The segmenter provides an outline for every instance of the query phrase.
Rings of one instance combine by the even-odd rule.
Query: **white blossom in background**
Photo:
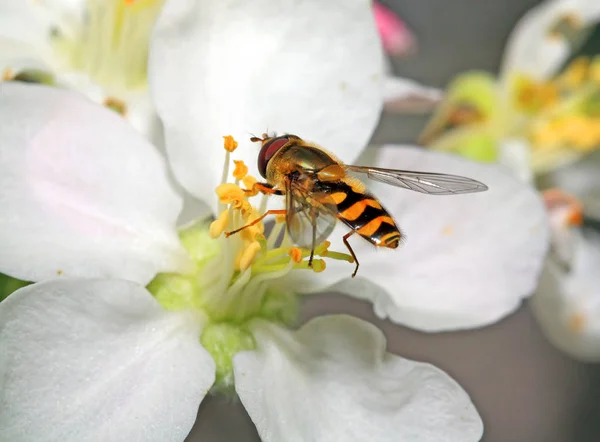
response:
[[[148,95],[147,80],[147,65],[148,49],[152,28],[165,0],[0,0],[0,79],[42,83],[78,90],[93,100],[106,106],[126,117],[131,124],[148,137],[155,137],[156,115]]]
[[[471,158],[486,161],[498,161],[516,171],[521,177],[532,180],[533,176],[553,171],[582,157],[600,146],[600,100],[600,57],[578,57],[563,68],[569,56],[582,45],[600,19],[600,3],[593,0],[552,0],[533,8],[518,22],[508,40],[498,78],[484,72],[467,72],[456,77],[449,85],[442,103],[422,134],[421,141],[434,149],[456,152]]]
[[[156,142],[160,142],[160,131],[156,126],[156,115],[148,95],[147,80],[147,62],[148,50],[152,29],[165,0],[0,0],[0,81],[15,80],[48,84],[75,89],[97,102],[107,106],[126,117],[136,128]],[[414,37],[404,23],[390,11],[375,2],[367,13],[374,17],[383,46],[391,56],[411,54],[416,45]],[[404,103],[404,92],[388,87],[386,97],[393,103]],[[428,93],[424,93],[425,103],[418,103],[430,109]],[[402,80],[389,77],[391,83]],[[415,91],[411,91],[411,101],[415,96]],[[202,25],[211,27],[207,22]]]
[[[372,301],[377,315],[426,331],[454,330],[488,325],[513,312],[534,289],[547,247],[548,234],[542,202],[533,190],[499,168],[407,146],[391,146],[363,151],[363,160],[373,165],[461,174],[487,183],[489,192],[441,198],[376,185],[372,188],[408,235],[407,243],[397,251],[376,251],[364,241],[352,243],[361,261],[359,276],[353,280],[338,229],[319,248],[314,268],[307,267],[307,251],[263,235],[262,226],[229,239],[220,234],[258,215],[262,203],[246,196],[239,186],[252,184],[257,152],[247,133],[269,129],[295,133],[325,145],[347,162],[355,162],[375,127],[382,104],[382,56],[368,1],[307,2],[199,2],[172,0],[165,4],[151,49],[150,85],[165,129],[167,152],[176,177],[188,191],[206,203],[217,221],[201,219],[176,230],[182,199],[170,185],[163,157],[119,116],[66,90],[9,82],[0,84],[0,210],[14,215],[0,219],[0,272],[33,282],[0,303],[0,379],[0,439],[119,440],[184,441],[196,418],[198,406],[210,389],[238,394],[264,441],[299,440],[368,440],[479,441],[484,426],[467,393],[449,376],[433,366],[386,353],[384,336],[372,325],[348,316],[327,315],[297,327],[298,304],[305,294],[336,291]],[[354,47],[350,55],[338,47]]]
[[[600,166],[597,152],[592,156],[557,171],[548,178],[548,184],[556,186],[544,192],[544,196],[550,217],[552,240],[551,252],[542,274],[540,286],[531,301],[534,312],[550,341],[563,351],[578,359],[590,362],[600,361],[600,276],[598,270],[600,266]]]
[[[600,287],[597,270],[600,265],[598,230],[600,226],[600,165],[597,151],[600,146],[600,55],[576,58],[563,67],[568,59],[583,45],[600,19],[600,3],[592,0],[553,0],[532,8],[519,22],[509,38],[498,79],[488,73],[470,72],[459,75],[449,86],[439,108],[422,134],[422,141],[434,149],[454,152],[466,157],[486,162],[499,162],[527,182],[535,182],[542,191],[547,204],[552,236],[552,249],[543,273],[540,286],[532,300],[533,310],[549,339],[561,349],[576,358],[595,361],[600,360]]]

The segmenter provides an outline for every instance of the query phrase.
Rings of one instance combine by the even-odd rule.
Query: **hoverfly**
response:
[[[262,138],[252,137],[251,142],[261,142],[261,149],[258,156],[258,170],[266,182],[255,184],[253,189],[269,195],[284,195],[286,199],[285,210],[269,210],[256,220],[241,228],[227,233],[228,236],[257,223],[268,215],[285,215],[287,230],[292,240],[301,247],[310,248],[309,266],[312,264],[315,247],[326,239],[332,232],[338,220],[342,222],[352,230],[342,237],[356,265],[352,277],[357,274],[359,262],[348,240],[355,232],[375,246],[396,249],[404,236],[391,216],[375,196],[367,191],[365,186],[360,180],[349,175],[350,172],[364,175],[370,179],[414,191],[432,195],[450,195],[480,192],[489,189],[485,184],[469,178],[447,174],[378,168],[344,164],[322,148],[295,135],[269,136],[263,133]]]

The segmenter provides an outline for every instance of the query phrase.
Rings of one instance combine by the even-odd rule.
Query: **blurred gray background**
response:
[[[484,442],[600,442],[600,365],[578,363],[561,354],[546,342],[525,304],[516,314],[492,326],[475,331],[438,334],[423,334],[379,320],[375,317],[369,304],[333,294],[308,300],[304,309],[304,318],[330,313],[347,313],[376,324],[387,335],[389,351],[408,358],[431,362],[451,374],[470,394],[484,421],[485,428]],[[381,2],[400,14],[417,36],[419,44],[419,53],[407,60],[393,60],[396,73],[441,88],[456,74],[467,69],[497,70],[507,36],[520,16],[539,1],[531,0],[388,0]],[[197,422],[189,437],[188,441],[260,441],[253,425],[242,406],[219,397],[207,397],[201,405]],[[384,115],[374,138],[374,143],[414,142],[426,118]]]

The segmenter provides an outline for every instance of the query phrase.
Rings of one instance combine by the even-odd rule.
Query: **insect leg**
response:
[[[249,227],[253,226],[264,219],[266,216],[271,215],[282,215],[286,214],[286,210],[267,210],[264,214],[255,220],[245,225],[238,229],[229,232],[225,232],[225,237],[228,237],[233,234],[237,233],[242,230]]]
[[[264,194],[275,195],[281,195],[285,194],[281,191],[273,188],[273,186],[267,183],[254,183],[251,189],[245,189],[244,192],[255,195],[259,192]]]
[[[343,236],[343,241],[350,253],[353,258],[356,265],[355,269],[352,275],[353,279],[356,275],[359,267],[359,263],[355,254],[348,241],[348,238],[356,232],[352,229],[350,232]]]

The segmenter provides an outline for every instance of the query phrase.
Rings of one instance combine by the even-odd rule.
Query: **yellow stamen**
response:
[[[14,74],[13,70],[9,67],[8,67],[4,69],[2,76],[2,81],[8,81],[13,79],[14,78]]]
[[[238,185],[231,183],[225,183],[218,186],[217,185],[216,192],[221,203],[226,204],[238,204],[245,200],[245,195],[242,189]]]
[[[286,215],[284,214],[280,215],[276,215],[275,218],[275,222],[278,223],[282,223],[286,222]]]
[[[300,263],[302,261],[303,255],[302,257],[302,252],[299,248],[293,247],[289,249],[289,254],[292,260],[296,263]]]
[[[248,173],[248,168],[244,163],[243,161],[239,160],[234,160],[235,168],[233,172],[233,177],[238,180],[243,180],[246,176]]]
[[[559,98],[559,92],[556,84],[549,82],[537,82],[530,77],[519,73],[514,80],[515,84],[515,104],[517,108],[523,112],[534,113],[547,108],[555,104]]]
[[[319,273],[324,271],[326,268],[326,262],[322,259],[314,259],[312,263],[312,269],[315,273]]]
[[[590,60],[586,57],[579,57],[571,62],[562,74],[557,79],[560,84],[569,89],[574,89],[582,85],[587,78],[590,65]]]
[[[219,216],[216,220],[212,222],[209,228],[209,234],[211,238],[217,238],[225,231],[228,221],[229,212],[226,208]]]
[[[107,97],[104,101],[104,106],[116,112],[122,116],[126,116],[127,112],[127,107],[125,102],[119,99],[111,97]]]
[[[228,136],[223,136],[224,142],[224,147],[226,151],[231,152],[235,151],[238,146],[238,142],[230,135],[226,135]]]
[[[60,29],[52,35],[52,42],[57,54],[62,57],[65,64],[72,70],[86,73],[91,79],[105,87],[119,90],[146,87],[147,81],[148,49],[152,30],[165,0],[86,0],[85,5],[86,20],[83,26]]]
[[[246,175],[242,180],[243,183],[245,187],[247,196],[256,196],[259,192],[258,190],[253,187],[257,183],[257,179],[250,175]]]
[[[558,146],[566,146],[581,152],[589,152],[600,147],[600,117],[591,117],[583,115],[568,115],[538,124],[532,128],[531,139],[536,149],[546,149]]]
[[[239,265],[240,270],[245,270],[249,268],[253,261],[256,256],[261,249],[260,243],[257,241],[252,241],[246,248],[242,253],[240,258]]]
[[[583,224],[583,204],[574,196],[560,189],[549,189],[541,193],[547,209],[551,212],[559,210],[564,207],[568,209],[564,222],[566,226],[575,226]]]

